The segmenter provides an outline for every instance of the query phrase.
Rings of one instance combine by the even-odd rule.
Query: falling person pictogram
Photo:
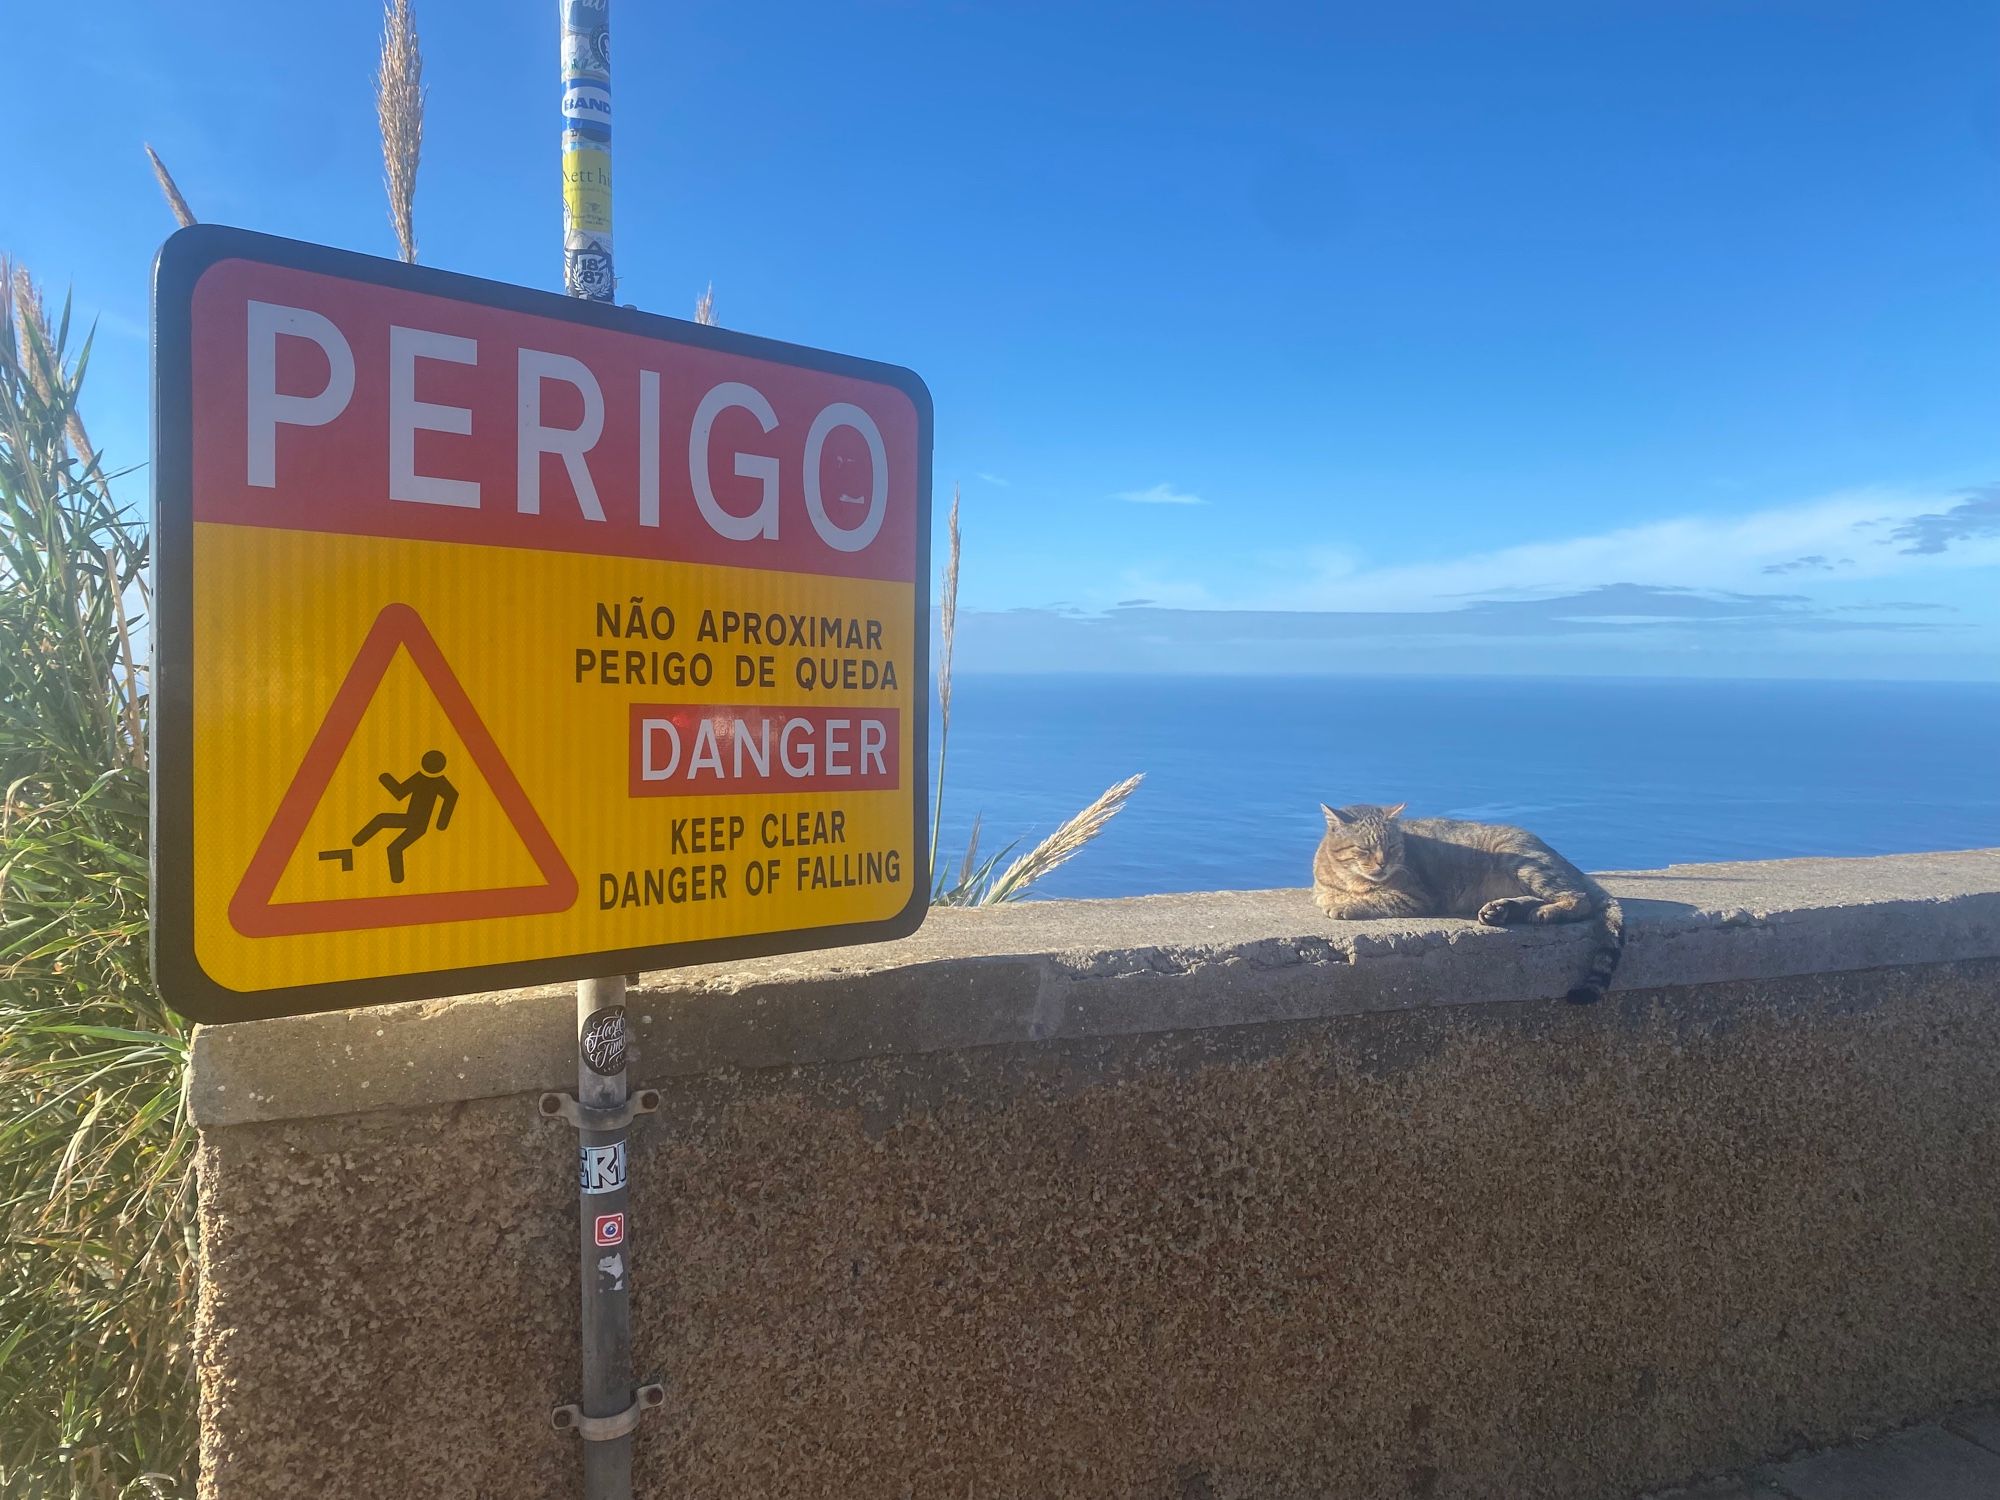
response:
[[[393,797],[408,804],[402,811],[379,813],[352,837],[352,845],[357,848],[373,839],[377,834],[392,829],[400,830],[386,849],[390,880],[400,885],[405,879],[404,852],[432,829],[441,832],[448,828],[459,792],[442,773],[447,762],[443,752],[433,749],[422,755],[421,770],[400,781],[386,771],[377,778]],[[321,859],[339,857],[343,870],[352,869],[351,850],[322,851]]]

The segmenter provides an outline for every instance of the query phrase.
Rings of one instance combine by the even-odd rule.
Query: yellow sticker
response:
[[[564,151],[563,159],[565,227],[567,231],[601,235],[611,233],[613,204],[610,154],[605,151],[588,147],[575,147]]]

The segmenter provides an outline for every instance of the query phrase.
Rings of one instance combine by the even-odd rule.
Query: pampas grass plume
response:
[[[404,262],[413,264],[418,257],[414,224],[414,198],[422,144],[425,92],[422,82],[423,63],[411,0],[391,0],[385,7],[376,99],[390,217]]]

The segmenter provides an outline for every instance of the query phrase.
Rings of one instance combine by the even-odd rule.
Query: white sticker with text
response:
[[[626,1186],[626,1154],[624,1141],[605,1146],[583,1146],[579,1148],[579,1180],[581,1191],[587,1194],[598,1194],[616,1191]]]

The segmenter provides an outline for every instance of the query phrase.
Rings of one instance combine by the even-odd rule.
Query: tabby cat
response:
[[[1585,977],[1567,994],[1570,1002],[1591,1004],[1603,996],[1619,962],[1624,941],[1623,912],[1617,900],[1539,838],[1519,828],[1449,819],[1402,820],[1403,806],[1321,806],[1327,827],[1313,863],[1315,903],[1336,920],[1382,917],[1473,917],[1487,925],[1597,921],[1598,936]]]

